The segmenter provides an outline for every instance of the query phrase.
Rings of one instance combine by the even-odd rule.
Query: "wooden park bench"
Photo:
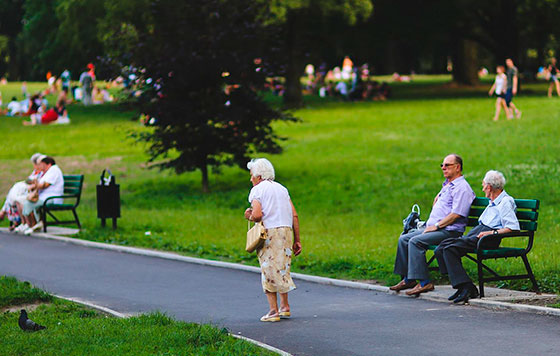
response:
[[[477,249],[472,253],[465,256],[476,263],[478,267],[478,276],[480,296],[484,298],[484,282],[504,280],[530,279],[533,285],[534,291],[539,293],[538,286],[527,257],[533,246],[534,234],[537,229],[537,225],[539,204],[539,200],[519,199],[514,199],[518,209],[516,213],[520,226],[520,231],[495,235],[489,235],[479,239]],[[483,263],[483,260],[505,258],[522,258],[527,274],[501,276],[496,272]],[[482,249],[480,247],[486,238],[502,237],[502,241],[508,238],[526,238],[527,240],[525,247],[499,247],[496,249]],[[478,219],[486,207],[489,203],[489,198],[476,197],[471,206],[469,214],[467,226],[473,227],[478,225]],[[485,269],[492,276],[485,277],[483,273]],[[429,266],[434,260],[436,256],[432,256],[428,263]],[[433,251],[438,245],[430,245],[429,249]],[[431,267],[430,270],[437,270],[437,267]]]
[[[81,225],[77,215],[76,210],[79,204],[81,196],[84,178],[84,175],[64,175],[64,195],[50,197],[46,199],[40,210],[41,218],[44,224],[43,231],[47,233],[47,216],[49,216],[55,220],[51,224],[71,224],[76,223],[81,230]],[[62,221],[57,218],[53,213],[55,211],[72,211],[75,220]],[[73,202],[68,204],[66,199],[62,204],[55,204],[51,201],[58,198],[70,199]]]

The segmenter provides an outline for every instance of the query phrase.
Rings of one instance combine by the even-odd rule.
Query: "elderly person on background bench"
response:
[[[494,249],[499,246],[501,239],[498,234],[506,233],[519,230],[520,226],[516,214],[516,205],[514,199],[503,190],[506,180],[502,173],[491,169],[486,174],[482,182],[482,189],[486,197],[490,199],[489,204],[478,219],[479,224],[466,235],[458,239],[451,239],[443,241],[434,252],[439,264],[440,271],[444,274],[448,274],[453,287],[458,291],[447,299],[457,303],[467,302],[469,298],[477,298],[479,293],[476,287],[468,276],[461,262],[461,258],[470,252],[474,252],[481,237],[493,234],[498,236],[484,240],[484,249]]]
[[[0,211],[0,221],[4,219],[7,216],[10,221],[10,232],[20,224],[21,219],[16,206],[16,201],[19,199],[24,200],[28,193],[28,183],[40,177],[42,173],[39,167],[39,158],[44,155],[40,153],[34,153],[30,159],[33,165],[33,170],[32,172],[25,181],[20,181],[15,183],[7,194],[5,202]]]
[[[47,198],[55,196],[62,196],[64,192],[64,180],[62,172],[56,164],[54,158],[47,156],[42,156],[39,160],[39,167],[43,173],[39,180],[30,186],[30,190],[38,190],[38,198],[35,202],[28,199],[22,201],[17,201],[18,209],[24,223],[16,229],[16,232],[22,232],[27,235],[29,235],[36,230],[42,228],[43,225],[41,221],[37,222],[35,217],[36,209],[41,207]],[[62,204],[63,199],[52,199],[53,204]]]
[[[433,206],[425,229],[415,229],[403,234],[399,237],[395,262],[394,273],[402,276],[403,280],[389,289],[397,291],[413,288],[405,293],[410,296],[434,290],[434,285],[429,278],[428,267],[425,256],[426,251],[430,245],[436,245],[449,238],[456,239],[462,235],[468,221],[468,214],[475,195],[469,184],[462,175],[463,162],[460,156],[452,153],[444,158],[441,168],[445,179],[442,188],[434,200]],[[418,285],[415,280],[419,280]]]

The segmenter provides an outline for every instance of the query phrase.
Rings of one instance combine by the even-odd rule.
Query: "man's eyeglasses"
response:
[[[446,163],[444,164],[440,164],[440,167],[443,168],[443,167],[447,168],[451,166],[457,165],[457,163]]]

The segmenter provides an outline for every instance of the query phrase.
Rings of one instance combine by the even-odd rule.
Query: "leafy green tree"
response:
[[[23,4],[24,0],[0,0],[0,76],[7,75],[10,79],[17,78],[20,72],[19,63],[17,55],[17,35],[21,32],[22,28]]]
[[[18,38],[20,50],[20,56],[25,72],[25,79],[43,79],[46,72],[50,70],[56,75],[67,68],[73,72],[75,77],[85,68],[86,63],[95,61],[96,57],[102,54],[102,45],[98,38],[97,22],[104,17],[105,12],[103,3],[95,0],[24,0],[23,28]]]
[[[223,165],[245,165],[250,155],[257,152],[280,153],[279,139],[270,125],[274,120],[295,121],[293,117],[271,107],[260,94],[267,78],[261,63],[260,43],[267,42],[261,37],[263,25],[257,20],[261,6],[250,0],[191,0],[187,2],[177,2],[173,0],[157,0],[150,3],[148,10],[150,23],[142,25],[111,21],[115,26],[113,30],[116,34],[124,28],[139,40],[134,47],[128,48],[131,52],[121,53],[118,60],[127,61],[137,69],[143,93],[137,106],[148,117],[152,130],[137,137],[148,142],[150,159],[156,167],[173,169],[178,173],[200,169],[202,176],[203,191],[209,191],[208,172],[209,167],[218,168]],[[115,54],[120,51],[113,48]]]

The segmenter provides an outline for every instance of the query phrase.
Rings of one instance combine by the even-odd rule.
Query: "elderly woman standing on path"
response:
[[[297,213],[286,188],[280,184],[274,181],[275,177],[274,168],[269,160],[261,158],[253,160],[246,165],[252,174],[250,179],[253,186],[249,195],[250,208],[245,211],[245,218],[251,221],[262,222],[267,231],[267,238],[262,248],[256,251],[262,271],[262,285],[267,297],[270,308],[268,313],[263,316],[260,320],[264,322],[274,322],[291,316],[288,300],[288,292],[296,288],[290,274],[292,252],[296,257],[302,250],[299,233],[299,222]],[[278,309],[277,294],[280,293],[280,309]]]

